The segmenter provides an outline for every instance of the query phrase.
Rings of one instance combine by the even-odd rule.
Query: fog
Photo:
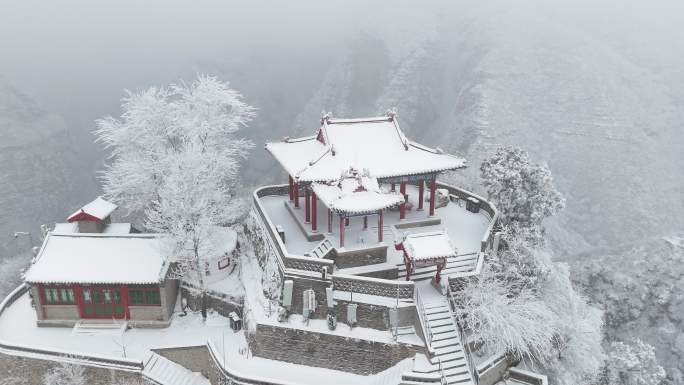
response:
[[[13,231],[31,231],[38,239],[38,224],[59,221],[99,192],[98,173],[107,154],[93,139],[94,119],[108,115],[118,116],[124,91],[192,79],[197,72],[213,74],[227,81],[258,109],[258,117],[244,133],[257,144],[242,173],[246,187],[282,180],[281,172],[262,149],[264,141],[313,132],[323,109],[337,116],[368,116],[397,106],[401,125],[410,136],[428,145],[438,145],[469,159],[470,168],[450,178],[478,192],[478,163],[499,144],[513,144],[528,150],[536,161],[547,163],[568,203],[565,211],[547,223],[551,245],[558,257],[573,263],[684,232],[684,3],[680,1],[492,1],[422,1],[418,2],[342,1],[251,2],[219,1],[58,1],[0,1],[0,163],[0,272],[9,286],[17,281],[16,270],[28,260],[28,241],[11,237]],[[661,335],[654,345],[683,333],[678,320],[675,335]],[[677,359],[659,345],[662,360]]]

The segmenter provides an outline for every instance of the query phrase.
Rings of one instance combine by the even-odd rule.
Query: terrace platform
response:
[[[282,195],[270,195],[259,198],[262,206],[273,225],[282,227],[285,233],[285,247],[289,255],[304,256],[310,254],[322,240],[328,240],[338,252],[361,252],[366,249],[382,246],[387,246],[387,266],[403,266],[403,252],[394,249],[395,238],[403,233],[421,233],[439,230],[446,230],[459,255],[465,260],[467,256],[475,256],[481,251],[481,243],[486,234],[492,219],[486,211],[480,210],[477,214],[467,210],[464,199],[453,199],[446,206],[437,208],[434,217],[428,217],[428,210],[407,210],[405,219],[399,220],[399,211],[386,211],[384,215],[383,228],[383,242],[378,244],[378,223],[376,215],[368,215],[368,229],[363,228],[363,216],[349,218],[349,224],[345,229],[345,248],[339,248],[339,217],[333,216],[332,234],[327,232],[327,209],[320,203],[317,211],[318,237],[312,237],[311,225],[305,222],[305,211],[303,205],[294,209],[286,193]],[[407,186],[408,199],[414,208],[418,206],[418,189],[414,186]]]

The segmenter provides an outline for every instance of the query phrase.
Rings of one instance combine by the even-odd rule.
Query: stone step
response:
[[[437,314],[443,313],[446,314],[450,314],[448,307],[446,305],[442,305],[442,306],[430,308],[428,309],[424,309],[426,315]]]
[[[458,340],[459,338],[458,334],[454,331],[450,332],[445,332],[447,333],[434,334],[432,340],[433,341],[439,341],[453,339]]]
[[[462,352],[462,348],[459,343],[459,345],[455,346],[453,345],[442,347],[437,348],[433,348],[433,349],[435,356],[445,355],[448,354],[458,352]]]
[[[449,346],[453,346],[460,347],[460,341],[457,339],[444,339],[446,340],[434,341],[432,342],[431,347],[435,349],[440,348],[448,347]]]
[[[450,320],[451,318],[451,314],[447,312],[440,312],[442,313],[438,313],[426,314],[426,319],[427,317],[428,322],[440,320]]]
[[[430,328],[437,327],[446,326],[444,325],[449,325],[453,326],[453,323],[450,317],[441,317],[443,318],[433,319],[432,320],[428,319],[428,323],[430,326]]]
[[[436,326],[430,325],[430,330],[432,333],[434,335],[451,332],[455,332],[455,328],[454,328],[453,324],[450,323],[445,325],[440,326]]]
[[[461,350],[453,352],[434,356],[428,360],[433,364],[437,364],[440,359],[445,366],[448,362],[450,367],[457,365],[465,365],[465,356]]]
[[[151,353],[144,361],[144,367],[142,371],[143,376],[154,383],[162,385],[210,385],[209,380],[205,378],[199,373],[195,373],[182,366],[155,353]]]

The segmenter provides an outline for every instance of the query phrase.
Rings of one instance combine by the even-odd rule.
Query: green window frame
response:
[[[46,304],[51,305],[72,305],[76,304],[73,288],[65,286],[44,286],[43,289],[43,293]]]
[[[137,287],[135,288],[129,288],[128,295],[129,293],[129,301],[130,305],[137,306],[161,306],[161,300],[160,291],[158,287],[150,288],[141,288]]]

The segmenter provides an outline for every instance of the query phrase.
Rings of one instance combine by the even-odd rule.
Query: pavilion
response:
[[[439,284],[441,279],[441,271],[445,267],[447,259],[451,257],[456,257],[457,251],[446,232],[446,230],[436,231],[423,233],[411,234],[405,236],[402,241],[395,246],[399,250],[403,250],[404,254],[404,263],[406,267],[406,280],[409,281],[412,273],[417,268],[432,266],[436,266],[435,282]]]
[[[305,223],[310,223],[312,232],[319,231],[316,216],[318,199],[328,208],[328,232],[332,232],[332,218],[334,214],[340,215],[340,222],[348,223],[350,216],[364,216],[364,227],[367,227],[367,215],[373,214],[378,215],[378,240],[382,242],[382,211],[399,205],[399,220],[405,219],[407,198],[406,189],[407,183],[417,184],[418,188],[418,210],[423,210],[425,184],[429,185],[429,205],[428,216],[434,216],[435,204],[436,179],[440,173],[465,167],[465,159],[443,153],[439,148],[430,148],[407,139],[400,128],[395,113],[382,117],[351,119],[332,119],[329,114],[321,119],[320,126],[315,135],[294,139],[286,138],[279,142],[266,143],[266,150],[270,152],[289,176],[289,199],[296,208],[300,208],[300,190],[304,192]],[[344,247],[344,226],[340,224],[340,247]],[[381,188],[382,184],[391,186],[387,192]],[[399,195],[395,192],[396,184],[399,184]]]

